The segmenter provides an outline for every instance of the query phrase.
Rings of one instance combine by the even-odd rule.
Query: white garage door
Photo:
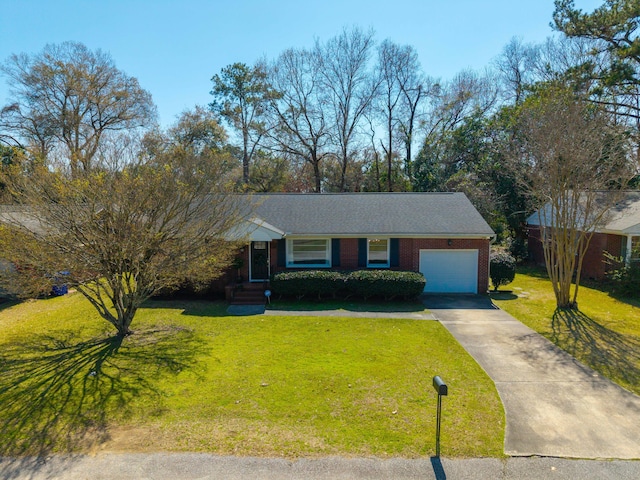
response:
[[[478,250],[420,250],[420,260],[419,269],[426,279],[425,292],[442,293],[477,293],[478,265]]]

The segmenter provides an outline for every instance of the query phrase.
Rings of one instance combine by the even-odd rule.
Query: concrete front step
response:
[[[265,287],[264,284],[258,283],[246,283],[234,290],[232,301],[231,299],[230,304],[232,305],[264,305],[266,300],[264,294]]]

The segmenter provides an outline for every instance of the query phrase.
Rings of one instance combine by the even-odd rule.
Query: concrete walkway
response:
[[[253,315],[284,316],[320,316],[343,317],[366,318],[402,318],[420,320],[436,320],[432,313],[424,311],[389,312],[356,311],[343,309],[335,310],[284,310],[268,309],[263,305],[230,305],[227,310],[230,315],[247,316]]]
[[[512,456],[528,456],[533,455],[578,458],[592,458],[640,459],[640,398],[599,375],[505,312],[495,307],[486,296],[425,296],[425,304],[458,341],[476,360],[494,381],[505,408],[506,418],[505,453]]]
[[[318,311],[308,310],[293,311],[285,310],[271,310],[267,309],[264,313],[265,315],[284,316],[322,316],[341,317],[364,318],[392,318],[403,319],[426,320],[435,320],[434,315],[430,312],[421,311],[395,312],[380,312],[362,311],[340,310],[322,310]]]

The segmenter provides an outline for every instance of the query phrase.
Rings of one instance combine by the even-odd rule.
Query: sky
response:
[[[500,54],[504,46],[515,36],[526,42],[539,43],[554,33],[550,25],[554,8],[553,0],[365,0],[263,0],[0,0],[0,63],[15,53],[38,54],[47,43],[59,43],[69,40],[83,43],[92,50],[100,49],[110,54],[118,68],[138,79],[142,87],[151,93],[158,109],[160,123],[164,128],[173,123],[182,111],[211,102],[211,77],[227,65],[237,62],[251,64],[262,58],[273,60],[286,49],[311,47],[316,39],[324,41],[353,26],[374,30],[378,43],[387,38],[396,43],[413,45],[417,52],[424,72],[431,77],[447,81],[465,68],[482,71]],[[604,0],[574,0],[577,7],[590,12]],[[0,77],[0,107],[9,103],[9,94],[5,78]]]

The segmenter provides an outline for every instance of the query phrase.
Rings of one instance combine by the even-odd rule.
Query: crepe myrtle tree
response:
[[[620,192],[637,171],[637,166],[627,151],[627,138],[613,122],[608,114],[560,86],[548,85],[529,98],[518,109],[516,123],[517,135],[511,143],[511,167],[516,169],[523,189],[529,195],[537,209],[546,268],[552,284],[558,308],[576,309],[583,261],[594,231],[606,221],[609,210],[620,199]]]
[[[220,163],[209,156],[196,155],[193,151],[177,148],[168,155],[156,155],[123,165],[112,165],[79,174],[59,171],[53,172],[45,167],[36,168],[29,176],[13,176],[12,190],[19,204],[4,209],[0,231],[0,245],[5,259],[13,263],[16,268],[4,269],[3,282],[9,288],[21,287],[24,296],[41,289],[43,281],[56,272],[66,271],[65,281],[83,295],[96,309],[100,316],[115,327],[118,336],[124,337],[133,333],[130,327],[136,312],[143,302],[161,290],[178,286],[185,280],[204,281],[216,278],[232,263],[238,243],[232,240],[241,229],[237,227],[249,213],[244,198],[227,193],[221,182]]]

